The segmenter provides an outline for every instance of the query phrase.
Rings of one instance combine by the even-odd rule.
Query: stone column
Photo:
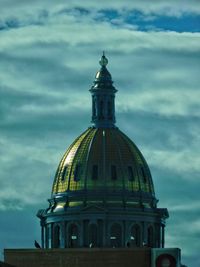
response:
[[[41,247],[44,248],[44,226],[42,223],[41,228]]]
[[[164,248],[165,240],[165,230],[164,232],[165,225],[162,224],[161,228],[162,234],[161,233],[162,239],[161,240],[162,244],[162,248]]]
[[[80,228],[79,239],[80,237],[79,246],[82,247],[83,247],[84,243],[84,237],[83,239],[84,233],[83,221],[80,221],[80,226],[79,230]]]
[[[65,246],[65,235],[64,222],[63,222],[61,223],[60,224],[60,248],[64,248]]]
[[[146,222],[142,222],[142,226],[143,226],[141,230],[142,230],[142,241],[141,239],[142,243],[141,241],[141,246],[143,246],[147,244],[147,223]]]

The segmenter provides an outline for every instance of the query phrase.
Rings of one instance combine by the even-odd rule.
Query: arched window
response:
[[[111,103],[112,102],[108,101],[107,106],[107,111],[108,119],[112,119],[112,114]]]
[[[95,224],[91,224],[89,227],[89,247],[97,247],[98,245],[98,232],[97,225]]]
[[[65,165],[62,173],[61,180],[64,181],[67,175],[68,167],[68,165]]]
[[[134,176],[132,166],[128,166],[128,177],[129,181],[134,181]]]
[[[152,226],[149,226],[147,230],[147,245],[150,247],[154,247],[154,231]]]
[[[79,243],[79,237],[78,226],[75,224],[71,224],[68,229],[68,246],[72,248],[78,247]]]
[[[120,225],[116,223],[112,225],[110,231],[110,243],[111,247],[121,247],[122,245],[122,232],[121,225]]]
[[[104,105],[103,101],[101,99],[100,104],[100,115],[99,113],[100,119],[104,119],[103,113]]]
[[[74,173],[74,181],[77,182],[80,180],[81,169],[81,165],[78,163],[75,168]]]
[[[130,245],[133,247],[140,247],[141,245],[141,229],[139,225],[137,224],[136,224],[131,227],[130,236]]]
[[[117,180],[117,170],[115,165],[111,165],[111,179],[113,180]]]
[[[98,165],[93,165],[92,170],[92,180],[97,180],[98,178]]]
[[[96,115],[96,101],[93,97],[92,106],[93,112],[93,116],[95,119]]]
[[[145,171],[143,167],[141,167],[142,174],[144,183],[147,183],[147,177]]]
[[[53,230],[53,247],[55,248],[59,248],[60,246],[60,226],[58,225],[56,225]]]

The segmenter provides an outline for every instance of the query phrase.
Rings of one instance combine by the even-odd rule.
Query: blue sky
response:
[[[117,89],[116,104],[117,125],[123,131],[136,143],[146,158],[152,173],[159,206],[168,208],[170,215],[166,229],[166,247],[181,247],[183,262],[191,267],[200,265],[199,255],[200,245],[200,199],[199,195],[200,179],[200,75],[200,2],[195,0],[187,1],[146,1],[121,1],[117,0],[103,1],[53,1],[49,0],[21,1],[6,0],[0,2],[0,121],[0,183],[1,187],[0,198],[0,249],[16,247],[33,247],[33,241],[40,238],[39,222],[35,215],[38,209],[47,207],[47,199],[50,195],[54,174],[60,159],[65,150],[76,137],[90,125],[91,101],[89,91],[96,72],[99,68],[98,61],[104,49],[109,60],[108,68],[111,73]]]

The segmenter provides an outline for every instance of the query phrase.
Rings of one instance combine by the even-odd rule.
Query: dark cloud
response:
[[[154,180],[156,195],[160,199],[159,206],[168,208],[170,213],[167,230],[167,246],[180,246],[183,250],[184,261],[190,266],[196,266],[193,262],[198,259],[197,241],[199,221],[198,189],[199,185],[199,122],[200,118],[199,101],[199,34],[156,31],[143,32],[127,28],[123,20],[133,7],[124,7],[124,1],[108,1],[105,7],[103,3],[87,0],[84,8],[81,3],[75,5],[73,1],[68,1],[68,6],[61,0],[56,4],[50,1],[34,1],[27,6],[27,1],[21,1],[17,6],[11,1],[2,1],[0,5],[1,9],[1,27],[7,27],[8,31],[1,31],[0,56],[1,60],[0,65],[0,155],[1,167],[0,171],[1,191],[0,198],[2,247],[32,247],[32,240],[39,239],[39,224],[35,216],[37,209],[48,207],[46,200],[50,195],[54,174],[62,155],[74,139],[90,125],[90,96],[88,91],[94,79],[95,74],[99,67],[98,58],[104,49],[109,59],[108,68],[112,74],[115,86],[119,91],[116,96],[117,108],[117,124],[138,146],[149,163]],[[173,14],[172,2],[157,1],[156,4],[146,5],[145,1],[134,1],[135,9],[140,10],[140,18],[150,21],[155,19],[153,14],[162,14],[169,4],[168,14]],[[182,16],[184,12],[179,1],[174,1],[174,16]],[[113,12],[124,18],[116,23],[113,28]],[[184,231],[183,222],[185,227],[192,225],[193,230]],[[18,225],[24,225],[22,232],[18,233]],[[100,20],[103,9],[105,20]],[[194,6],[188,12],[194,12]],[[132,6],[132,1],[126,1]],[[190,214],[185,221],[186,214]],[[196,3],[197,14],[199,9]]]
[[[164,149],[174,151],[178,151],[181,149],[185,148],[186,144],[190,144],[197,142],[193,139],[192,128],[197,124],[197,119],[191,116],[187,117],[179,116],[165,116],[148,112],[129,111],[131,112],[123,112],[118,115],[118,124],[121,125],[121,128],[126,129],[127,134],[133,138],[135,142],[141,144],[144,148],[153,149]],[[175,142],[172,141],[175,140]]]

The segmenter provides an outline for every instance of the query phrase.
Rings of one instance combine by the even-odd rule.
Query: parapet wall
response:
[[[151,259],[151,248],[120,249],[114,248],[112,249],[87,248],[83,249],[5,249],[4,254],[5,262],[12,265],[16,267],[135,267],[150,267]]]

